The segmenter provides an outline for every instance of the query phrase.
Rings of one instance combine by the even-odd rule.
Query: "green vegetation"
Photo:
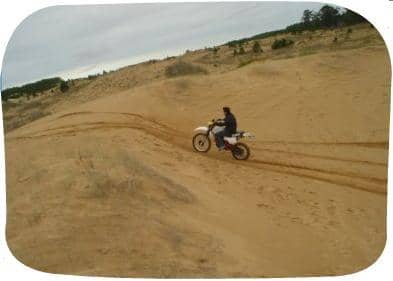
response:
[[[298,33],[302,33],[304,31],[340,27],[353,25],[355,24],[369,22],[360,15],[350,10],[346,9],[341,10],[329,5],[324,5],[319,11],[315,12],[316,11],[306,10],[304,11],[300,22],[290,25],[283,29],[262,33],[251,37],[234,40],[228,42],[225,44],[232,48],[245,43],[252,40],[263,39],[268,37],[275,36],[290,32],[294,34]]]
[[[302,32],[307,30],[311,30],[331,28],[353,25],[359,23],[367,22],[367,20],[360,15],[350,10],[346,9],[342,11],[332,6],[325,5],[317,12],[315,12],[310,10],[306,10],[303,12],[302,21],[289,26],[286,29],[286,31],[294,33],[298,32]]]
[[[245,66],[253,62],[255,60],[250,59],[245,61],[244,61],[240,63],[239,62],[238,68],[244,67]]]
[[[273,43],[271,47],[273,50],[286,47],[292,45],[294,42],[293,41],[288,39],[283,38],[281,39],[276,40],[278,39],[276,39]]]
[[[245,38],[231,41],[225,44],[228,45],[230,47],[236,47],[237,45],[241,46],[248,41],[252,40],[263,39],[268,37],[285,33],[285,29],[281,29],[283,30],[279,30],[262,33],[248,38]]]
[[[183,62],[185,61],[178,60],[171,65],[167,67],[166,66],[165,73],[167,77],[173,77],[186,75],[195,74],[206,74],[207,72],[205,69],[199,66],[193,65],[194,64]]]
[[[300,22],[290,25],[283,29],[261,33],[251,37],[231,41],[226,44],[230,47],[234,48],[233,53],[234,56],[242,55],[246,53],[244,48],[249,42],[254,41],[251,50],[254,54],[263,52],[260,44],[257,40],[263,39],[268,37],[286,34],[290,32],[295,34],[314,30],[349,26],[360,23],[367,23],[367,20],[360,15],[348,9],[340,9],[329,5],[325,5],[318,11],[306,10],[304,11]],[[58,77],[45,79],[18,87],[9,88],[2,91],[2,101],[6,101],[11,98],[27,97],[28,99],[46,91],[55,92],[54,89],[59,88],[61,92],[65,92],[69,90],[71,84]],[[178,61],[172,65],[167,67],[166,74],[168,77],[199,73],[207,73],[205,69],[185,62]],[[273,41],[272,49],[279,49],[293,44],[294,42],[285,38]],[[212,52],[216,57],[221,49],[217,46],[212,48],[205,48]],[[94,80],[102,74],[96,74],[87,76],[87,80]],[[347,27],[347,38],[353,32],[353,28]],[[176,57],[170,56],[163,60],[175,60]],[[334,44],[338,42],[337,36],[333,40]],[[103,71],[102,76],[112,72]],[[156,63],[158,60],[150,60],[150,63]],[[311,33],[308,38],[312,39]],[[186,53],[190,52],[187,49]],[[373,26],[369,23],[372,28]]]
[[[69,86],[67,82],[65,81],[61,81],[60,86],[60,91],[63,93],[69,90]]]
[[[233,54],[233,56],[242,55],[244,55],[246,53],[245,50],[242,45],[239,45],[239,49],[235,48]]]
[[[31,96],[53,88],[59,86],[60,84],[63,80],[59,77],[55,77],[55,78],[44,79],[33,83],[26,84],[22,86],[18,87],[14,87],[3,90],[2,91],[1,96],[3,101],[6,101],[11,98],[18,98],[24,96],[30,97]]]
[[[91,74],[93,75],[88,75],[87,79],[88,77],[88,80],[92,80],[97,78],[101,75],[99,74],[93,74],[95,75]]]
[[[264,51],[262,49],[259,42],[258,41],[254,41],[254,45],[253,45],[252,49],[254,53],[260,53]]]

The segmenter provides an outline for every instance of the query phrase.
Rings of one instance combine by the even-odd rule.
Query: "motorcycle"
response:
[[[209,151],[211,147],[211,138],[215,139],[215,133],[219,132],[219,131],[224,129],[224,126],[222,125],[223,119],[214,120],[209,122],[207,126],[197,127],[194,131],[198,132],[193,136],[192,143],[195,151],[205,153]],[[247,138],[252,138],[254,137],[251,133],[243,131],[238,131],[230,137],[224,137],[224,150],[230,151],[233,157],[237,160],[247,160],[250,155],[250,151],[249,147],[245,144],[239,141],[240,139]]]

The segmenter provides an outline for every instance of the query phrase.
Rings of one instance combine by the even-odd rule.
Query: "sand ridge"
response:
[[[180,59],[206,67],[208,73],[167,78],[163,75],[165,67],[180,58],[141,64],[98,78],[63,98],[42,98],[51,114],[9,131],[5,136],[7,177],[7,240],[13,254],[26,265],[48,272],[87,275],[135,277],[260,277],[334,275],[350,273],[366,268],[381,254],[386,238],[386,207],[390,88],[390,68],[387,51],[375,30],[360,25],[340,47],[333,45],[331,38],[340,31],[315,32],[311,41],[307,34],[299,36],[294,47],[274,53],[267,49],[272,38],[262,40],[264,54],[243,66],[230,55],[230,50],[222,47],[215,58],[207,49],[184,54]],[[252,152],[250,159],[244,162],[234,160],[229,153],[219,153],[214,148],[205,155],[194,152],[191,145],[193,129],[222,114],[221,107],[229,105],[238,119],[239,127],[255,134],[255,140],[246,141]]]

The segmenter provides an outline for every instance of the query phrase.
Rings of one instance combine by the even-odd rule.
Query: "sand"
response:
[[[165,68],[180,58],[140,64],[116,71],[74,88],[62,97],[50,95],[40,98],[49,114],[9,131],[5,134],[7,195],[7,242],[15,257],[28,266],[45,272],[100,276],[145,277],[266,277],[339,275],[356,272],[370,266],[383,251],[386,238],[386,207],[390,88],[391,72],[387,50],[375,29],[362,25],[354,27],[349,38],[345,30],[328,31],[299,35],[287,35],[297,42],[293,47],[272,52],[268,47],[273,38],[262,39],[263,54],[233,57],[231,48],[222,45],[216,57],[209,49],[186,53],[179,59],[205,68],[208,73],[173,77],[165,77]],[[248,161],[236,161],[227,153],[218,153],[214,147],[205,155],[193,151],[191,141],[194,127],[205,125],[212,118],[222,117],[222,106],[230,106],[238,120],[239,128],[252,132],[257,138],[246,141],[252,152]],[[17,116],[17,107],[5,111],[5,116]],[[339,36],[339,43],[332,43],[333,36]]]

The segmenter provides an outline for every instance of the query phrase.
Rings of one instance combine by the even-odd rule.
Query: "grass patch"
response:
[[[35,111],[23,116],[15,116],[11,118],[8,118],[4,117],[4,121],[3,126],[4,126],[4,130],[6,133],[23,126],[29,123],[46,116],[51,114],[49,112],[41,111]]]
[[[180,60],[165,68],[165,75],[168,77],[175,77],[187,75],[200,74],[207,74],[207,72],[204,68]]]
[[[48,104],[45,104],[40,101],[32,101],[22,104],[12,105],[11,107],[7,107],[3,105],[3,110],[4,114],[3,119],[4,130],[6,133],[13,130],[18,128],[24,126],[24,125],[51,114],[50,112],[46,110]]]
[[[317,53],[317,50],[315,48],[309,47],[304,47],[306,48],[302,48],[299,52],[299,56],[304,56],[311,55]]]
[[[238,64],[238,68],[240,68],[252,63],[253,62],[255,61],[251,59],[248,60],[244,61],[243,61]]]

